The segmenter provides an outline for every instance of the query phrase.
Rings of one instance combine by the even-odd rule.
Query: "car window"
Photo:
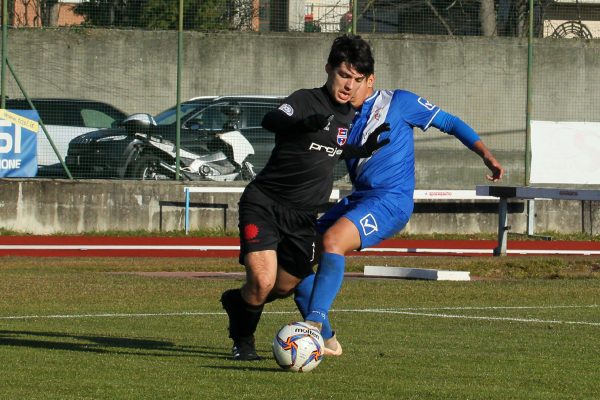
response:
[[[247,128],[260,128],[262,125],[262,120],[265,114],[277,106],[274,104],[245,104],[243,108],[245,116],[246,123],[244,127]]]
[[[176,119],[176,107],[172,107],[162,112],[154,117],[155,120],[158,125],[170,125],[175,123]],[[201,109],[206,107],[207,103],[182,103],[181,106],[181,119],[184,120],[188,115]]]
[[[80,112],[84,123],[84,127],[101,128],[110,128],[115,121],[115,118],[99,110],[82,108]]]
[[[229,119],[225,113],[227,106],[223,104],[217,104],[219,105],[210,106],[206,108],[199,113],[194,116],[189,120],[194,122],[192,123],[198,124],[200,129],[205,130],[222,130],[225,126]]]
[[[90,101],[81,101],[59,100],[32,100],[37,111],[44,124],[51,125],[56,125],[99,128],[104,128],[111,127],[114,121],[119,121],[127,117],[123,112],[106,103]],[[20,109],[25,110],[30,109],[29,103],[23,99],[9,99],[6,103],[7,109]]]

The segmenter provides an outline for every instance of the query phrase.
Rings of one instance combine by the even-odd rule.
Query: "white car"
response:
[[[67,153],[69,142],[74,138],[85,133],[100,129],[113,127],[127,117],[124,112],[109,104],[100,101],[73,99],[47,98],[37,98],[31,100],[47,130],[53,142],[63,159]],[[37,152],[37,161],[39,167],[46,167],[60,162],[49,141],[40,125],[38,133]],[[30,105],[26,99],[7,99],[5,108],[9,110],[31,110]]]

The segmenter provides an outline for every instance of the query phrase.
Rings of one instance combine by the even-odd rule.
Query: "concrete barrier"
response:
[[[73,234],[114,231],[183,231],[185,220],[185,200],[183,188],[191,182],[86,180],[0,179],[0,229],[35,234],[51,234],[64,233]],[[441,200],[435,202],[417,201],[414,214],[405,231],[412,234],[433,233],[497,233],[497,206],[494,202],[473,200]],[[600,202],[556,201],[536,201],[536,231],[555,231],[569,233],[585,231],[592,234],[600,234]],[[237,231],[239,193],[192,193],[190,203],[190,229],[223,228],[230,231]],[[509,220],[513,232],[526,232],[527,214],[523,202],[516,201],[509,204]],[[348,185],[337,185],[341,189],[348,189]],[[212,186],[224,186],[215,182]],[[212,182],[202,185],[211,186]]]

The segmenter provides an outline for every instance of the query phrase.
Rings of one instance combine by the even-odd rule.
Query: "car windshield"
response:
[[[158,126],[159,125],[170,125],[175,123],[176,119],[176,107],[172,107],[162,112],[156,116],[154,118]],[[189,114],[202,109],[206,107],[209,103],[208,101],[206,102],[182,103],[181,106],[181,113],[180,118],[183,120]]]

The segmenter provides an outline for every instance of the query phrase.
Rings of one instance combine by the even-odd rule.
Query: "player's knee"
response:
[[[246,283],[246,291],[255,303],[263,303],[266,301],[267,297],[272,290],[274,286],[274,282],[270,279],[263,277],[256,277]]]
[[[341,254],[345,253],[344,245],[337,235],[333,234],[327,231],[323,236],[322,241],[323,252],[330,253]]]

